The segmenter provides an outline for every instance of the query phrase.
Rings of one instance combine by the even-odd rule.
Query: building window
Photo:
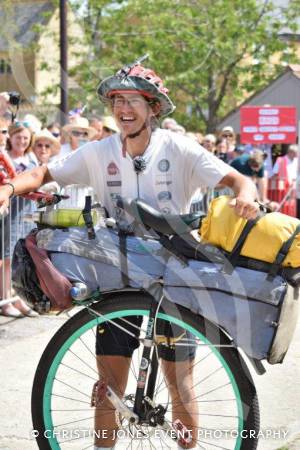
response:
[[[0,59],[0,74],[4,74],[5,72],[5,61],[2,59]]]
[[[11,65],[5,60],[4,59],[0,59],[0,74],[11,73],[12,73]]]

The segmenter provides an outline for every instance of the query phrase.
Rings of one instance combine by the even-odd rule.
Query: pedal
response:
[[[103,381],[98,380],[94,385],[92,390],[91,401],[91,407],[99,407],[104,401],[106,397],[107,391],[107,383]]]
[[[192,439],[191,433],[182,422],[178,419],[176,419],[172,424],[173,429],[176,431],[178,441],[182,446],[186,446],[191,443]]]

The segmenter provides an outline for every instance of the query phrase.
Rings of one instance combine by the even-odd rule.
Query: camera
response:
[[[8,92],[9,98],[9,103],[14,106],[20,105],[19,104],[21,100],[21,94],[15,91],[11,91],[13,92]]]

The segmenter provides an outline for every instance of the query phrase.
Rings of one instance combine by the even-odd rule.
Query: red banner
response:
[[[296,143],[297,131],[297,112],[296,107],[292,106],[245,106],[240,108],[240,119],[241,143],[246,144],[267,144],[286,143],[291,144]]]

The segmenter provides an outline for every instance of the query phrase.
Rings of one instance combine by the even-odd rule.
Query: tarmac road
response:
[[[42,352],[50,338],[66,319],[65,315],[59,316],[44,316],[36,319],[32,318],[10,319],[0,316],[0,359],[1,363],[0,378],[1,387],[0,406],[1,415],[0,430],[0,450],[36,450],[37,446],[30,436],[32,430],[30,408],[31,387],[36,367]],[[261,413],[261,429],[265,432],[281,434],[281,439],[260,439],[259,450],[271,450],[278,449],[288,442],[288,450],[299,450],[300,446],[300,322],[299,320],[296,333],[283,365],[270,366],[266,362],[267,373],[262,376],[254,375],[260,401]],[[286,439],[283,438],[283,432],[287,433]]]

